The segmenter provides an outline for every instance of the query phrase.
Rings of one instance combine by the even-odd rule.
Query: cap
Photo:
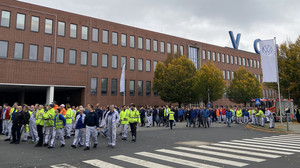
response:
[[[64,106],[66,105],[62,104],[59,106],[66,107]]]

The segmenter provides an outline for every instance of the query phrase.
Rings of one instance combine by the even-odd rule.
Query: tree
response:
[[[183,103],[192,103],[198,100],[198,95],[194,92],[195,79],[195,75],[197,71],[193,63],[185,56],[180,56],[180,57],[172,59],[171,62],[166,65],[160,61],[157,65],[154,73],[153,90],[157,91],[162,100],[167,102],[178,103],[179,107]]]
[[[197,92],[204,103],[208,103],[208,95],[209,97],[211,102],[213,102],[223,97],[225,86],[226,88],[225,82],[223,79],[222,72],[221,70],[217,68],[213,62],[208,62],[208,64],[203,64],[199,71],[196,75],[196,85],[195,85]]]
[[[288,41],[281,44],[278,50],[278,61],[279,77],[281,94],[282,96],[294,99],[295,104],[296,104],[300,105],[300,81],[299,83],[300,75],[300,35],[295,42],[295,43]],[[273,88],[275,90],[277,90],[277,83],[266,83],[266,86]]]
[[[262,87],[259,81],[255,77],[252,73],[248,72],[242,65],[235,73],[234,71],[234,77],[226,91],[228,96],[229,100],[239,104],[242,103],[246,106],[246,103],[248,103],[254,98],[258,98],[262,97]]]

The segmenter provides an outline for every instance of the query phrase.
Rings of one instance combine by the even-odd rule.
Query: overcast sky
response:
[[[225,46],[232,47],[228,32],[231,29],[235,35],[241,32],[241,37],[239,49],[254,52],[253,45],[254,40],[258,38],[263,39],[270,39],[276,37],[278,45],[287,40],[295,40],[300,33],[300,9],[300,0],[20,0],[22,1],[48,7],[97,18],[145,29],[172,35],[198,41],[212,44],[224,47]]]

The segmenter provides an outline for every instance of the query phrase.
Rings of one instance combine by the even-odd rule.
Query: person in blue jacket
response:
[[[209,123],[208,118],[210,114],[210,113],[209,109],[207,109],[204,107],[202,111],[203,124],[205,128],[209,127]]]
[[[195,128],[195,121],[197,114],[196,108],[194,106],[192,110],[191,108],[191,124],[193,124],[193,128]]]
[[[248,109],[243,108],[245,109],[243,109],[244,123],[247,124],[248,124],[249,120],[249,114]]]
[[[232,111],[228,110],[228,107],[226,110],[226,118],[228,126],[229,127],[231,127],[231,120],[233,115]]]

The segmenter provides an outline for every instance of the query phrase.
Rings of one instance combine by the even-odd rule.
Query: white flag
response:
[[[274,39],[270,40],[264,40],[259,42],[261,59],[261,64],[263,75],[263,82],[277,82],[277,74],[278,76],[277,67],[277,62],[276,60],[277,58],[275,54],[276,54],[276,50],[275,43]]]
[[[122,71],[120,81],[120,92],[125,92],[125,62],[122,67]]]

